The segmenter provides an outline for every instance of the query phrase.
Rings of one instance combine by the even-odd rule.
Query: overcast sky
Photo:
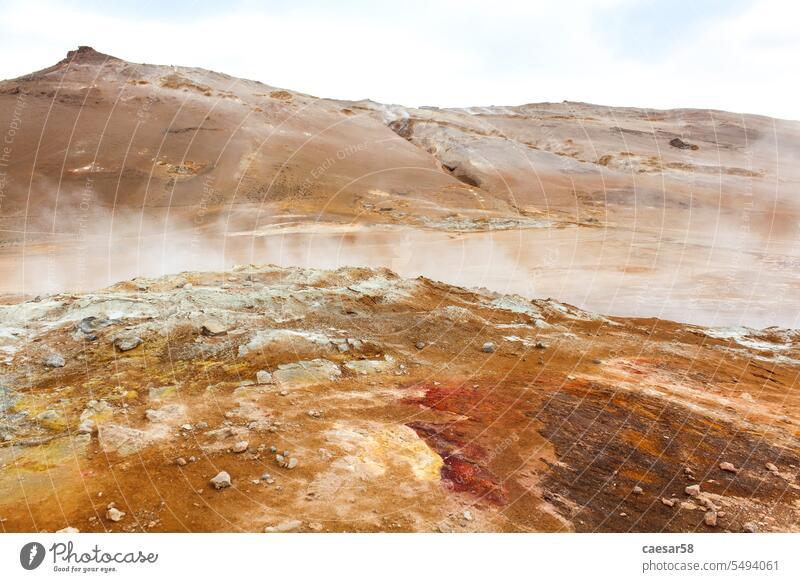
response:
[[[800,64],[800,3],[784,0],[598,0],[534,2],[450,0],[347,1],[334,2],[285,0],[255,2],[179,1],[110,2],[97,0],[50,2],[1,0],[0,31],[0,78],[11,78],[52,65],[80,43],[130,61],[203,67],[324,97],[373,100],[408,105],[466,106],[571,100],[613,105],[659,108],[703,107],[800,119],[797,72]]]

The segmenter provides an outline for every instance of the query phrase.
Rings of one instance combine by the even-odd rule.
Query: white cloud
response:
[[[0,77],[14,77],[52,64],[80,43],[131,61],[200,66],[322,96],[444,106],[519,103],[568,99],[607,104],[660,108],[675,107],[706,107],[800,119],[794,70],[800,60],[799,10],[792,2],[761,0],[731,16],[713,20],[674,43],[659,57],[621,54],[610,45],[602,24],[629,5],[629,0],[600,0],[577,2],[446,2],[369,5],[369,9],[290,6],[277,11],[242,4],[216,16],[209,14],[187,19],[159,16],[156,3],[147,18],[137,19],[55,4],[16,2],[4,7],[0,35],[6,58],[0,62]],[[637,34],[636,21],[631,21],[625,34]]]

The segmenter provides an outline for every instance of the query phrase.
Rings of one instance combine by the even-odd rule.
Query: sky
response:
[[[512,2],[505,0],[303,1],[163,1],[113,2],[94,0],[51,2],[0,0],[0,78],[11,78],[52,65],[80,44],[129,61],[202,67],[322,97],[363,99],[414,106],[514,105],[534,102],[572,100],[609,105],[654,108],[692,107],[720,109],[800,120],[798,69],[800,61],[800,3],[789,0],[573,0]]]

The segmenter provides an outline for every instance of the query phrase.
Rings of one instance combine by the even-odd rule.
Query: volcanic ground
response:
[[[198,68],[132,63],[82,46],[51,67],[0,83],[0,527],[4,531],[429,531],[452,532],[605,531],[799,531],[800,521],[798,373],[800,369],[800,205],[800,122],[696,108],[660,111],[569,102],[446,109],[326,99]]]
[[[800,531],[800,410],[797,377],[800,366],[800,333],[786,330],[712,329],[653,319],[607,318],[558,302],[455,287],[424,278],[403,279],[386,270],[344,268],[332,271],[245,265],[228,272],[205,272],[127,281],[95,293],[54,295],[0,307],[2,446],[0,450],[0,522],[4,531],[328,531],[504,531]]]

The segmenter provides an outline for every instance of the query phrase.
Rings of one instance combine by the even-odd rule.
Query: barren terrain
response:
[[[562,531],[798,531],[800,527],[800,409],[798,405],[800,266],[800,122],[709,110],[658,111],[571,103],[441,109],[325,99],[197,68],[129,63],[83,46],[49,69],[0,83],[0,400],[0,531]]]
[[[798,371],[800,367],[800,339],[794,331],[712,330],[660,321],[600,317],[557,302],[466,290],[424,279],[402,279],[385,270],[341,269],[334,271],[245,266],[228,273],[191,273],[151,280],[139,279],[86,295],[67,294],[0,308],[2,347],[7,359],[1,379],[5,445],[0,450],[0,513],[4,530],[166,531],[797,531],[800,523]],[[223,472],[223,489],[211,483]]]

